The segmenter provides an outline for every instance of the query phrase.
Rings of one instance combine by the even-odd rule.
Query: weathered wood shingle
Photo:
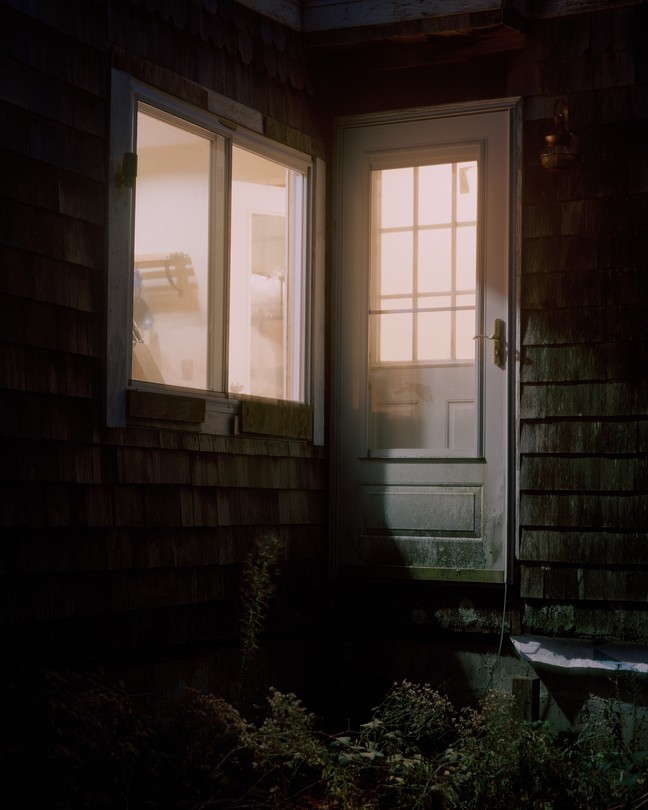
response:
[[[525,91],[538,95],[538,105],[530,104],[526,132],[521,295],[520,438],[520,559],[521,594],[528,599],[567,602],[625,603],[648,601],[646,581],[648,558],[648,496],[645,453],[646,420],[648,411],[647,346],[646,222],[648,199],[645,166],[648,111],[641,100],[647,95],[639,37],[646,20],[646,9],[629,9],[547,22],[530,34],[530,55],[547,69],[533,90],[526,80]],[[570,101],[571,125],[581,138],[582,160],[569,174],[549,176],[538,166],[537,153],[548,125],[537,110],[565,94]],[[541,632],[552,626],[548,611],[528,609],[528,628]],[[593,626],[607,627],[603,610],[596,621],[562,628],[564,633],[592,632]]]

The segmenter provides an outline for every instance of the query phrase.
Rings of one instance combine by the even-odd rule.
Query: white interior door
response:
[[[505,580],[507,565],[509,428],[510,424],[511,260],[513,152],[515,100],[464,107],[434,108],[341,120],[338,127],[336,280],[335,301],[334,525],[339,571],[365,575],[494,582]]]

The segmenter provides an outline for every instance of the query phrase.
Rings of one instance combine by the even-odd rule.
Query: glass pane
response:
[[[413,225],[413,183],[414,171],[410,168],[386,170],[376,173],[382,187],[380,211],[380,228],[406,227]]]
[[[453,168],[452,164],[440,164],[429,166],[423,166],[418,169],[419,175],[419,224],[424,225],[448,223],[452,221],[452,176]]]
[[[456,285],[458,290],[474,290],[476,287],[476,226],[457,227],[456,258]]]
[[[419,232],[419,291],[424,292],[446,291],[450,289],[452,284],[452,231],[449,227],[444,229],[424,230]]]
[[[417,370],[407,371],[400,367],[390,369],[375,367],[371,372],[369,383],[370,391],[369,414],[369,431],[368,442],[370,448],[416,448],[422,445],[419,433],[419,400]]]
[[[474,312],[476,297],[475,293],[469,293],[463,294],[463,293],[455,296],[455,302],[457,307],[463,309],[467,308],[471,308]]]
[[[235,146],[233,150],[232,177],[230,268],[229,367],[229,391],[279,399],[303,400],[303,381],[301,373],[303,353],[303,242],[305,177],[279,163]]]
[[[475,343],[477,258],[477,161],[374,172],[373,192],[374,224],[372,243],[377,260],[374,265],[371,285],[370,344],[368,438],[370,450],[415,449],[446,455],[468,455],[476,451],[478,409],[476,405]]]
[[[453,365],[444,364],[423,366],[408,365],[373,367],[370,371],[368,445],[371,450],[418,449],[446,454],[469,455],[476,450],[476,420],[474,368],[473,364]]]
[[[452,310],[454,305],[454,298],[450,295],[426,295],[419,298],[420,309],[425,310]]]
[[[473,338],[476,333],[475,314],[475,309],[469,309],[467,310],[461,310],[456,313],[456,357],[460,359],[469,359],[474,361],[476,346],[476,342]]]
[[[418,320],[417,351],[419,360],[449,360],[452,356],[452,336],[451,325],[452,317],[451,312],[420,313]]]
[[[477,161],[457,164],[457,213],[456,218],[458,222],[472,221],[476,221],[477,217]]]
[[[395,314],[373,316],[375,326],[379,331],[379,349],[380,357],[383,362],[395,362],[410,361],[412,357],[412,326],[413,316],[408,313],[393,313]]]
[[[392,298],[383,298],[381,304],[382,310],[394,312],[401,310],[406,310],[411,313],[413,305],[413,298],[406,296],[396,296]]]
[[[412,231],[404,232],[388,232],[383,234],[381,239],[380,270],[379,276],[380,280],[379,295],[411,294],[413,279],[413,254]]]
[[[207,388],[207,380],[210,177],[210,157],[213,141],[189,131],[178,124],[157,118],[139,110],[137,120],[137,140],[138,168],[134,238],[133,336],[132,379],[195,388]]]

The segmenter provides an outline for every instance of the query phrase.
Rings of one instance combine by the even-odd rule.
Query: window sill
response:
[[[313,419],[312,408],[305,404],[283,401],[246,398],[241,400],[240,421],[240,433],[304,440],[309,442],[313,442]]]
[[[142,423],[180,427],[221,435],[252,435],[313,442],[313,421],[312,408],[304,404],[257,398],[216,399],[201,396],[137,389],[132,388],[127,391],[127,415],[129,420]]]
[[[166,393],[129,389],[127,393],[127,414],[129,418],[165,420],[176,422],[194,423],[201,423],[205,421],[206,409],[206,402],[204,398],[179,395],[170,395]]]

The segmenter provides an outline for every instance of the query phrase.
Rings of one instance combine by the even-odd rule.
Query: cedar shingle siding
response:
[[[648,462],[645,439],[648,404],[647,371],[648,322],[646,318],[648,223],[646,57],[639,43],[648,19],[645,8],[627,8],[616,12],[548,21],[528,35],[529,48],[515,57],[508,91],[528,96],[526,107],[521,298],[520,437],[520,541],[521,595],[534,602],[526,615],[527,631],[551,629],[551,601],[583,603],[565,634],[604,636],[614,632],[614,606],[648,600],[646,573],[648,562]],[[582,142],[583,161],[567,176],[545,176],[535,156],[548,122],[536,120],[544,97],[569,96],[572,124]],[[621,635],[646,640],[646,629],[630,625]],[[611,611],[586,609],[586,604],[606,602]]]
[[[414,37],[398,52],[393,40],[369,44],[359,36],[356,50],[345,47],[342,36],[326,51],[322,35],[314,37],[317,67],[339,52],[342,68],[324,86],[333,110],[340,114],[494,97],[522,96],[522,189],[518,340],[517,447],[517,491],[516,582],[513,597],[522,596],[509,625],[513,631],[648,641],[648,616],[635,606],[648,602],[648,356],[648,55],[642,44],[648,24],[648,8],[644,2],[610,11],[509,23],[519,29],[483,33],[471,28],[460,37]],[[570,125],[581,140],[581,159],[569,173],[549,175],[539,161],[557,97],[569,99]],[[439,589],[431,596],[402,597],[408,610],[425,608],[430,616],[439,610]],[[471,593],[471,601],[488,613],[490,599]],[[465,595],[464,590],[440,598],[455,607]],[[354,75],[344,94],[337,92],[344,75]]]
[[[326,459],[323,450],[297,441],[208,435],[171,426],[105,429],[103,419],[108,131],[111,65],[128,69],[147,82],[206,107],[205,86],[255,108],[284,125],[314,135],[306,103],[306,69],[297,35],[232,3],[218,2],[213,13],[200,3],[91,2],[0,5],[3,52],[1,65],[2,233],[0,253],[3,446],[1,618],[7,639],[34,655],[107,661],[143,654],[149,658],[237,638],[240,568],[256,538],[275,531],[285,543],[280,607],[274,608],[274,627],[284,631],[316,624],[326,568]]]
[[[327,451],[299,441],[202,434],[197,429],[136,425],[110,430],[104,422],[108,128],[111,66],[206,109],[209,89],[261,112],[267,131],[294,143],[330,144],[331,121],[338,114],[504,96],[523,96],[523,139],[518,413],[519,529],[517,627],[532,632],[648,640],[648,473],[648,48],[648,7],[643,5],[535,22],[502,44],[448,51],[437,62],[434,39],[407,58],[390,50],[387,62],[340,53],[232,2],[88,1],[62,4],[7,1],[0,4],[0,152],[2,163],[0,237],[0,359],[3,448],[1,608],[5,637],[20,648],[67,657],[162,657],[219,642],[225,651],[236,641],[241,563],[256,537],[274,531],[287,543],[280,596],[270,618],[275,632],[308,632],[320,624],[327,600]],[[572,124],[582,142],[582,160],[569,174],[549,176],[538,164],[556,97],[568,97]],[[224,652],[214,679],[231,680],[232,652]]]

